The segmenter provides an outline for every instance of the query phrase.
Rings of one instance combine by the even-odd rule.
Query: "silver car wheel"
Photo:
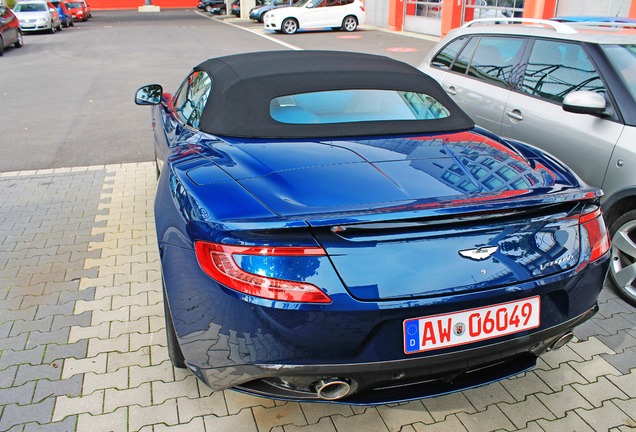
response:
[[[343,23],[342,28],[347,31],[350,32],[356,30],[357,26],[357,21],[355,17],[351,16],[347,16],[343,21]]]
[[[288,18],[283,21],[282,26],[281,26],[284,33],[289,34],[294,34],[298,29],[298,24],[295,19],[290,18]]]
[[[623,215],[629,220],[622,222],[623,218],[617,221],[620,225],[612,237],[610,275],[614,283],[623,297],[631,303],[636,305],[636,217],[636,210]],[[634,213],[631,219],[629,219],[630,213]]]

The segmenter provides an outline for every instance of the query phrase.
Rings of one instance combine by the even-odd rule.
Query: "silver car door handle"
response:
[[[457,92],[454,86],[449,86],[446,90],[447,93],[454,96],[455,94],[456,96]]]
[[[520,121],[524,120],[523,119],[523,117],[520,111],[516,109],[515,109],[511,111],[507,111],[506,113],[510,118]]]

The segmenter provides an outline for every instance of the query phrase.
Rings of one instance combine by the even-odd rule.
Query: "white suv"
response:
[[[347,31],[355,31],[358,25],[364,23],[364,9],[361,0],[300,0],[292,6],[277,9],[267,12],[264,17],[264,29],[291,34],[300,29],[329,27],[335,30],[341,29]]]
[[[612,239],[611,279],[627,301],[636,305],[636,32],[615,23],[600,25],[568,25],[552,21],[497,18],[474,21],[450,32],[426,58],[420,69],[436,79],[477,124],[497,134],[534,145],[556,156],[576,172],[585,182],[603,189],[605,193],[602,203]]]

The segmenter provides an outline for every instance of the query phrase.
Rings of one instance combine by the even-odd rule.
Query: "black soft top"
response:
[[[252,138],[321,138],[374,135],[446,132],[470,129],[475,126],[473,120],[455,104],[436,81],[410,65],[382,56],[348,52],[326,51],[271,51],[240,54],[210,59],[193,68],[208,73],[212,79],[212,89],[198,127],[203,131],[215,135]],[[370,89],[393,90],[426,93],[444,105],[452,114],[447,118],[431,120],[366,121],[331,124],[289,124],[276,121],[270,116],[270,103],[275,97],[321,91],[348,89]]]

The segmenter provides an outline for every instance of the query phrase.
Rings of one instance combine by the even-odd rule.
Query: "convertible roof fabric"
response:
[[[348,52],[326,51],[268,51],[234,55],[210,59],[193,68],[208,73],[212,79],[212,89],[198,127],[203,131],[214,135],[251,138],[315,138],[444,132],[464,130],[474,127],[473,120],[457,106],[435,80],[410,65],[382,56]],[[270,116],[270,102],[277,97],[311,92],[349,89],[370,89],[393,90],[426,93],[444,105],[452,113],[448,118],[429,120],[410,120],[366,121],[331,124],[289,124],[276,121]]]

